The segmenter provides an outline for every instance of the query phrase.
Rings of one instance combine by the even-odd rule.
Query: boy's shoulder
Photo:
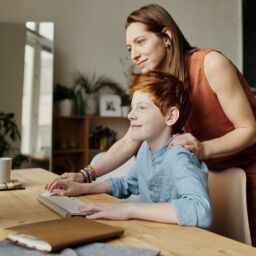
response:
[[[165,161],[165,165],[169,167],[169,169],[176,178],[179,178],[184,177],[188,175],[191,175],[191,173],[198,175],[206,179],[207,177],[208,172],[208,168],[206,164],[202,161],[193,153],[186,149],[181,146],[177,145],[168,150],[168,154],[166,156]]]
[[[185,156],[191,156],[195,154],[191,153],[191,152],[180,145],[176,145],[168,149],[167,153],[169,153],[167,154],[174,157],[178,155]]]
[[[196,155],[183,147],[179,145],[176,145],[169,149],[167,153],[167,157],[168,161],[170,161],[171,164],[176,164],[178,160],[179,161],[182,161],[187,162],[187,161],[192,163],[198,165],[202,163],[202,161],[200,161]]]
[[[195,155],[188,150],[179,145],[176,145],[166,150],[165,155],[166,157],[168,154],[168,157],[174,158],[178,156],[183,157],[196,157]],[[137,156],[141,156],[145,154],[147,154],[148,150],[148,144],[145,140],[141,145],[138,151]]]

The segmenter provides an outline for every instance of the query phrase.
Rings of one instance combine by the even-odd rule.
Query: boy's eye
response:
[[[127,47],[127,51],[130,52],[131,52],[131,47]]]
[[[143,110],[146,108],[143,106],[139,106],[138,109]]]

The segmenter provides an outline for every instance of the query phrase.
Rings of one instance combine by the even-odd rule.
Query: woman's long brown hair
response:
[[[186,57],[186,54],[190,51],[192,51],[196,48],[191,46],[169,13],[165,9],[160,6],[156,4],[151,4],[142,7],[139,9],[132,12],[127,18],[125,28],[127,28],[130,24],[135,22],[139,22],[145,25],[149,31],[154,33],[160,37],[167,37],[167,34],[163,32],[165,28],[168,28],[172,34],[171,43],[168,56],[169,60],[169,68],[168,72],[176,77],[187,85]]]

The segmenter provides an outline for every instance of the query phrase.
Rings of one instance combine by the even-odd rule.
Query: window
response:
[[[26,24],[27,30],[27,40],[25,48],[25,61],[23,94],[22,109],[22,136],[21,147],[22,153],[28,154],[36,158],[49,158],[50,154],[51,144],[52,114],[52,101],[53,79],[53,23],[41,23],[29,22]]]

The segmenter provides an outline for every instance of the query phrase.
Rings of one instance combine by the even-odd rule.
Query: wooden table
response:
[[[230,255],[234,256],[239,255],[256,255],[256,249],[236,241],[223,237],[202,229],[191,227],[185,227],[169,224],[156,223],[148,221],[135,220],[123,221],[114,221],[102,220],[101,222],[125,228],[125,233],[122,237],[109,241],[113,244],[127,245],[135,247],[150,248],[160,250],[162,255],[194,255],[210,256],[213,255]],[[26,169],[22,170],[12,171],[12,179],[19,179],[25,186],[26,190],[6,191],[0,191],[0,240],[3,240],[10,231],[3,230],[10,226],[60,218],[60,217],[39,203],[37,200],[38,195],[43,191],[44,185],[52,180],[56,175],[42,169]],[[116,202],[120,200],[104,194],[81,196],[80,198],[85,201],[95,201]]]

